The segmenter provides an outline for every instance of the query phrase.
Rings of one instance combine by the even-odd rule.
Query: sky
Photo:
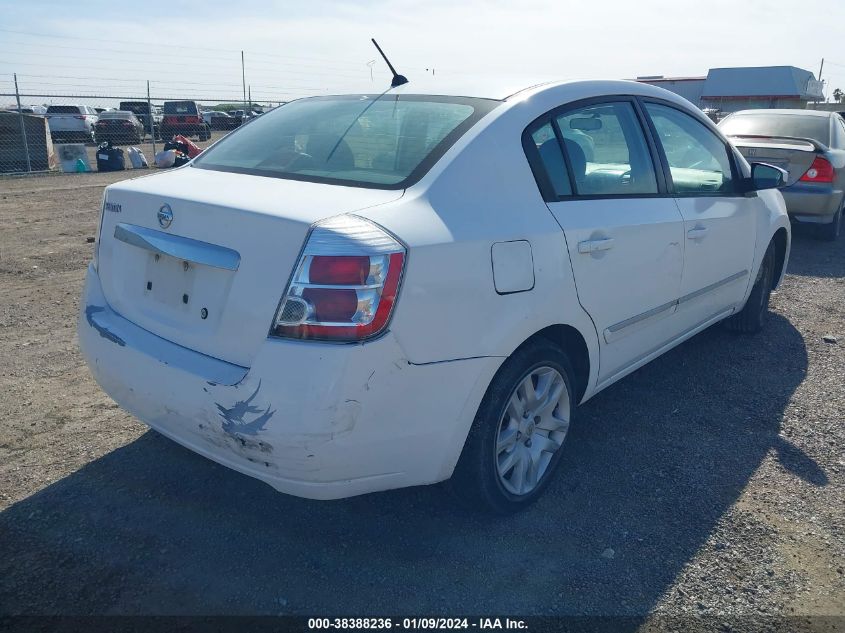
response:
[[[238,2],[233,0],[116,2],[112,0],[38,1],[0,0],[0,93],[14,93],[12,74],[17,72],[21,93],[47,95],[145,96],[148,79],[153,99],[191,98],[207,102],[238,101],[243,95],[240,51],[244,51],[245,78],[254,101],[277,101],[315,94],[335,93],[387,86],[389,73],[369,40],[375,36],[398,70],[412,80],[425,75],[457,81],[507,78],[530,85],[540,81],[595,78],[632,78],[645,75],[704,76],[711,67],[793,65],[818,73],[823,57],[827,95],[839,86],[845,91],[845,2],[777,0],[607,0],[502,2],[498,0],[351,2],[331,0]],[[23,99],[31,103],[68,102],[67,98],[37,97]],[[0,95],[0,105],[15,99]]]

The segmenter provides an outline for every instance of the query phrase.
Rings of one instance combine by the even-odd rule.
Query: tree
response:
[[[834,98],[836,102],[840,102],[841,103],[845,97],[845,93],[841,90],[838,88],[833,91],[833,98]]]

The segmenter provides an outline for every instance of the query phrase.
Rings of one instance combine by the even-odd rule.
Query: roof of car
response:
[[[750,109],[735,112],[734,115],[756,115],[765,114],[770,115],[774,114],[781,115],[797,115],[821,117],[829,117],[837,112],[814,110],[790,109]]]
[[[100,117],[111,118],[125,118],[134,117],[135,115],[130,111],[108,110],[100,113]]]
[[[630,94],[664,96],[671,94],[661,88],[630,80],[551,80],[541,77],[507,77],[494,79],[470,78],[462,77],[458,80],[450,77],[435,77],[427,76],[417,79],[411,79],[408,83],[398,87],[389,89],[385,86],[378,86],[371,83],[363,84],[359,90],[352,89],[333,94],[354,94],[377,95],[387,90],[387,94],[397,94],[484,98],[504,101],[514,97],[537,93],[553,89],[564,84],[594,84],[598,93],[603,91],[609,94]]]

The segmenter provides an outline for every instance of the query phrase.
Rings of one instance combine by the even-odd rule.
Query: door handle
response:
[[[705,237],[709,231],[709,229],[705,227],[697,227],[687,231],[687,238],[692,240],[701,239]]]
[[[599,239],[583,241],[578,243],[578,253],[589,253],[608,250],[613,247],[614,239],[612,238],[605,238],[603,239]]]

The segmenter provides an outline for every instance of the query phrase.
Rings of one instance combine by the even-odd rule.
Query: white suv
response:
[[[471,502],[501,513],[518,509],[537,498],[561,461],[563,444],[577,404],[719,320],[740,332],[756,332],[764,323],[770,294],[785,273],[791,232],[779,187],[784,173],[773,166],[748,164],[703,114],[672,92],[634,82],[594,81],[555,84],[473,98],[406,85],[383,94],[318,97],[291,102],[227,136],[182,169],[112,185],[106,190],[96,257],[89,268],[79,323],[80,344],[96,380],[121,406],[161,433],[203,455],[291,494],[324,500],[448,479]]]
[[[47,108],[46,112],[51,138],[55,142],[94,142],[94,127],[98,120],[98,114],[93,107],[85,105],[52,105]]]

